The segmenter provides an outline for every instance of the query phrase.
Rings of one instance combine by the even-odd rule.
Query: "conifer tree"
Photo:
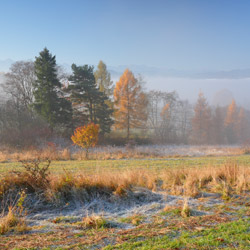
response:
[[[209,107],[206,99],[203,94],[204,93],[199,93],[199,96],[196,104],[194,110],[195,114],[192,120],[192,142],[196,144],[203,144],[210,143],[210,139],[211,117],[211,111]]]
[[[78,120],[77,123],[86,124],[90,122],[93,122],[100,125],[100,133],[102,134],[109,133],[113,122],[111,118],[113,111],[105,102],[108,99],[106,95],[97,88],[93,71],[93,67],[87,65],[81,66],[77,66],[73,63],[72,68],[73,73],[69,79],[71,83],[68,88],[68,90],[70,93],[70,98],[73,104],[75,114],[83,114],[82,117],[86,120]]]
[[[79,110],[83,113],[85,113],[88,120],[84,122],[94,122],[94,104],[95,100],[97,97],[97,90],[93,73],[93,67],[89,66],[90,65],[78,66],[72,63],[72,69],[73,73],[70,77],[69,79],[71,83],[68,88],[68,90],[70,93],[70,98],[72,102],[75,109]]]
[[[105,63],[102,61],[100,61],[97,67],[97,69],[94,73],[95,78],[96,82],[97,85],[100,91],[105,93],[108,98],[111,99],[113,95],[114,88],[113,86],[113,82],[111,81],[111,77],[109,72],[107,71],[107,67]]]
[[[112,118],[113,112],[114,111],[111,107],[110,109],[109,101],[108,97],[105,94],[105,93],[98,91],[98,97],[96,100],[94,108],[94,122],[100,126],[100,135],[102,135],[102,136],[106,133],[110,133],[111,129],[111,125],[112,126],[114,122]]]
[[[61,91],[61,84],[57,77],[57,72],[56,57],[51,54],[47,48],[44,49],[36,59],[34,64],[35,70],[36,80],[33,85],[34,87],[34,96],[35,100],[33,104],[35,111],[45,119],[49,124],[51,129],[57,125],[61,125],[62,124],[67,126],[71,125],[72,112],[71,103],[65,99]]]
[[[147,118],[147,100],[145,95],[142,90],[140,83],[134,76],[132,72],[128,69],[126,69],[120,79],[116,84],[114,91],[115,113],[115,124],[116,128],[127,129],[127,141],[130,137],[130,132],[131,128],[140,128],[144,125]]]

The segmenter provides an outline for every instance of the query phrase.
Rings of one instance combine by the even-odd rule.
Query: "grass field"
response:
[[[48,180],[29,172],[22,167],[20,162],[8,162],[0,163],[0,204],[2,208],[0,219],[0,249],[30,250],[51,249],[144,249],[250,249],[250,155],[235,155],[231,156],[176,157],[164,159],[154,158],[148,159],[106,160],[82,160],[52,161]],[[16,175],[9,175],[10,170],[23,171]],[[11,202],[12,210],[8,210],[7,202]]]
[[[94,172],[101,169],[113,170],[136,169],[151,169],[155,170],[165,168],[197,167],[216,166],[220,166],[229,162],[238,164],[239,165],[250,166],[250,155],[240,155],[238,156],[215,156],[193,157],[184,157],[161,159],[156,158],[150,159],[133,159],[111,160],[79,160],[57,161],[52,161],[50,168],[50,171],[54,173],[61,173],[65,170],[74,172],[83,171],[89,173]],[[0,163],[0,174],[6,173],[12,170],[21,170],[21,163],[16,161],[12,162],[8,162]]]

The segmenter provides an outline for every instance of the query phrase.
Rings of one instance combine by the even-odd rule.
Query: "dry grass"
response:
[[[211,166],[199,168],[163,169],[158,171],[148,170],[121,170],[119,171],[105,170],[90,174],[78,172],[74,174],[66,172],[63,174],[48,174],[43,172],[47,165],[36,166],[36,168],[30,166],[25,172],[13,173],[3,176],[0,180],[0,205],[2,198],[7,196],[8,192],[13,191],[18,192],[25,189],[30,193],[43,193],[43,197],[49,202],[54,203],[58,203],[67,202],[73,199],[78,199],[87,200],[95,194],[107,196],[116,196],[121,198],[133,193],[134,187],[142,187],[154,191],[163,191],[175,195],[182,195],[188,197],[199,197],[204,192],[210,192],[221,193],[222,197],[227,200],[234,194],[243,194],[250,191],[250,167],[246,166],[239,166],[233,163],[228,163],[223,166],[217,167]]]
[[[89,153],[89,159],[103,160],[118,159],[127,159],[164,158],[169,157],[173,158],[177,158],[186,156],[190,155],[205,155],[209,156],[216,155],[224,156],[235,155],[241,155],[246,154],[245,148],[223,147],[214,147],[210,146],[198,147],[192,146],[188,147],[173,148],[165,146],[135,146],[134,148],[120,147],[115,147],[108,146],[104,147],[100,147],[93,151]],[[49,143],[47,147],[40,149],[33,148],[29,149],[18,150],[10,148],[1,148],[0,155],[0,162],[19,161],[24,161],[37,159],[38,157],[42,159],[61,160],[85,160],[85,153],[81,150],[76,151],[71,149],[67,147],[62,149],[58,147],[53,143]]]
[[[102,217],[97,215],[92,215],[90,216],[84,217],[81,224],[84,226],[82,227],[89,228],[93,228],[97,229],[99,228],[103,228],[107,225],[107,221]]]
[[[15,227],[18,223],[18,219],[14,213],[12,207],[9,207],[9,211],[8,213],[5,217],[1,218],[0,223],[0,234],[2,234],[2,235],[8,232],[11,228]]]
[[[11,207],[10,205],[9,210],[7,215],[0,218],[0,235],[6,234],[7,233],[12,230],[14,230],[18,232],[25,232],[29,230],[25,220],[25,216],[24,218],[17,209],[16,207]]]
[[[191,214],[191,209],[189,208],[188,201],[189,200],[185,199],[183,207],[181,212],[181,216],[185,218],[190,216]]]
[[[12,149],[5,149],[0,152],[0,162],[19,161],[24,161],[33,160],[38,158],[43,159],[60,160],[85,160],[86,158],[85,152],[81,150],[73,152],[68,148],[61,149],[57,149],[56,147],[50,146],[41,150],[36,149],[22,150],[14,152]],[[136,150],[111,150],[107,149],[107,151],[90,152],[88,158],[91,159],[101,160],[120,159],[126,159],[131,158],[140,159],[149,158],[162,157],[158,153],[150,152],[140,152]]]
[[[137,226],[142,223],[142,222],[144,218],[142,215],[138,214],[134,214],[128,217],[126,217],[120,218],[120,222],[125,223],[129,223],[135,226]]]

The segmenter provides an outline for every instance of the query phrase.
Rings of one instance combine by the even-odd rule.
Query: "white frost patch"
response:
[[[56,209],[28,215],[28,219],[32,225],[37,225],[46,227],[42,230],[48,231],[58,226],[52,222],[50,222],[59,217],[73,217],[81,221],[83,217],[90,216],[94,214],[102,216],[111,221],[118,221],[119,218],[124,217],[129,217],[136,214],[144,216],[146,221],[150,221],[153,215],[154,215],[161,211],[166,205],[171,206],[180,206],[184,201],[185,197],[180,196],[168,195],[163,192],[152,192],[146,189],[139,188],[125,198],[112,197],[113,199],[108,200],[102,197],[98,197],[87,203],[74,207],[70,205],[66,208],[62,209]],[[208,207],[224,203],[217,197],[212,197],[204,202],[199,201],[198,199],[188,198],[188,204],[191,209],[195,209],[202,204]],[[130,228],[134,226],[128,224],[121,224],[119,228]],[[209,214],[210,212],[201,211],[204,214]]]

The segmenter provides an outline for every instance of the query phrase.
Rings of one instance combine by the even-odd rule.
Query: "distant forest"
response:
[[[69,140],[75,128],[92,123],[99,124],[99,144],[122,145],[127,143],[148,144],[195,144],[199,145],[210,144],[215,145],[248,143],[250,136],[250,112],[237,104],[234,99],[230,105],[213,107],[209,105],[203,93],[198,94],[196,105],[192,105],[186,100],[181,100],[176,92],[145,91],[143,80],[140,76],[136,76],[127,68],[121,76],[118,82],[112,83],[111,76],[104,62],[100,61],[96,69],[90,65],[80,65],[72,64],[72,71],[70,75],[57,65],[55,56],[51,54],[46,47],[33,61],[18,61],[12,64],[9,72],[5,74],[4,81],[1,85],[4,96],[0,103],[0,146],[7,146],[21,148],[35,146],[60,138]]]

